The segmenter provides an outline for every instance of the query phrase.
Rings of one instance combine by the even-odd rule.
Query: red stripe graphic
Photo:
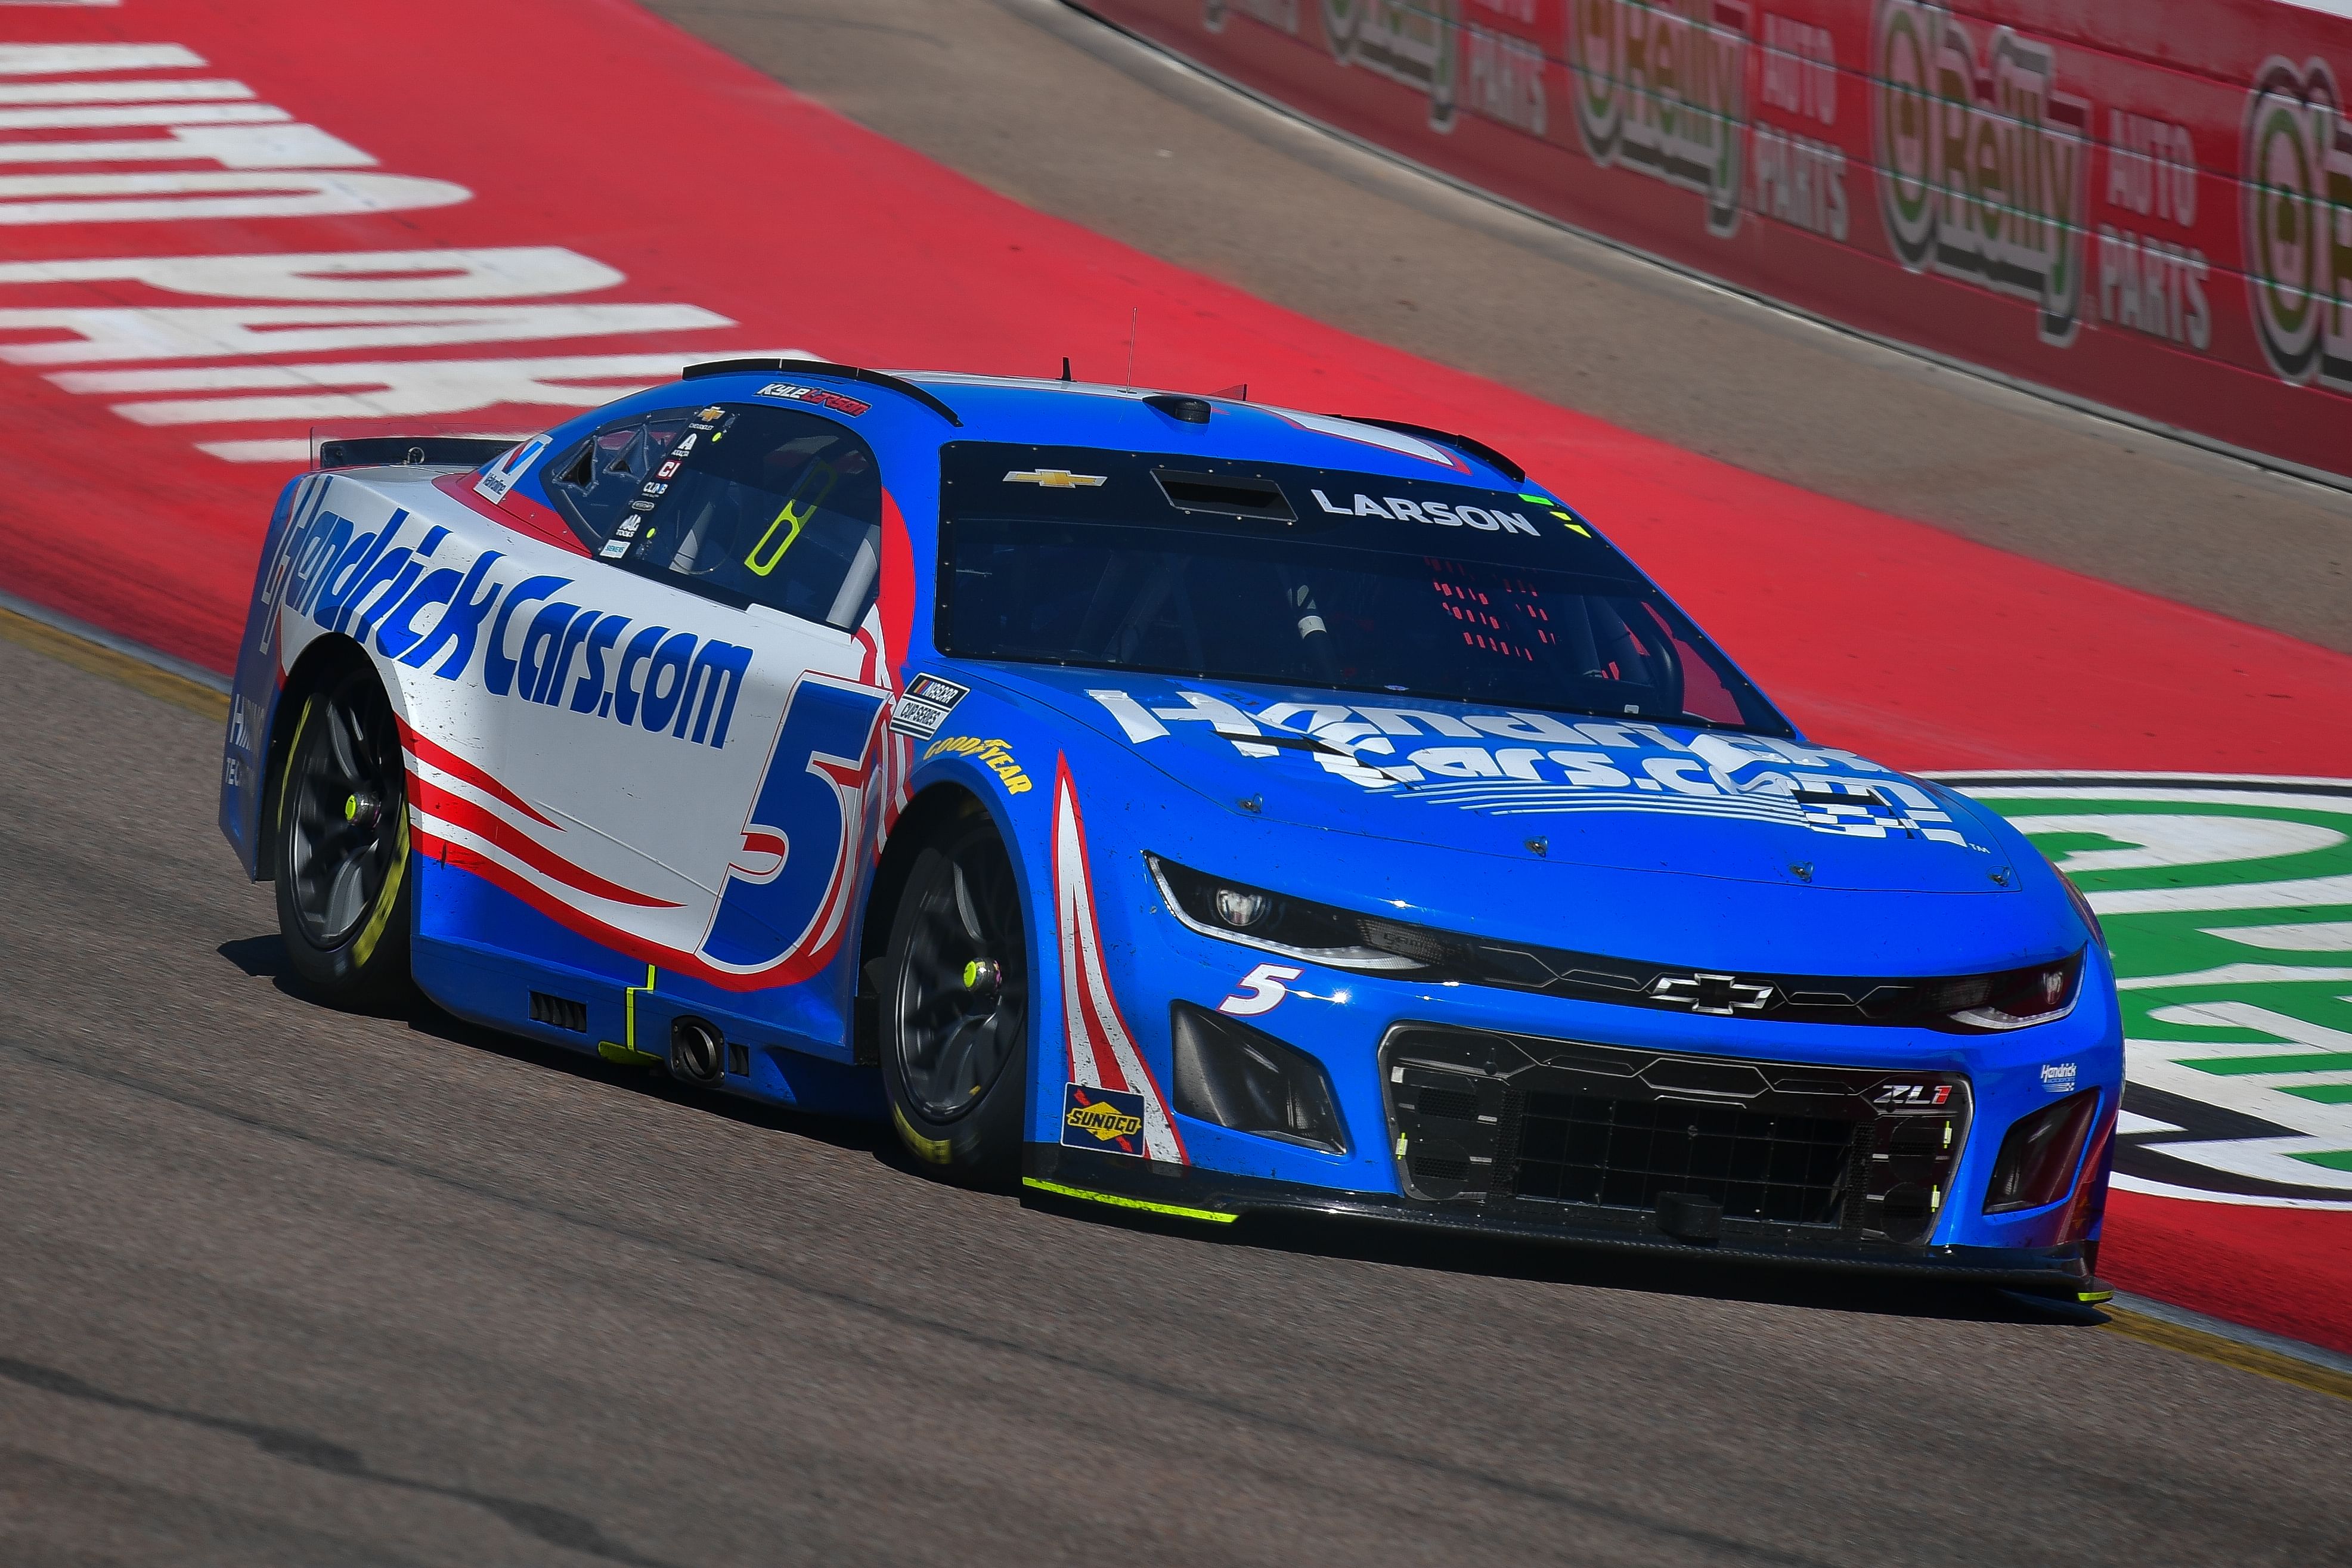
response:
[[[471,800],[445,790],[410,772],[411,801],[415,809],[452,827],[466,830],[545,876],[606,901],[644,908],[667,909],[681,907],[674,901],[658,899],[614,883],[557,855],[517,827]]]
[[[422,734],[403,720],[397,720],[404,748],[416,761],[440,770],[552,830],[562,831],[562,826],[551,821],[479,767]]]
[[[1082,1086],[1134,1093],[1144,1100],[1145,1151],[1152,1159],[1188,1163],[1184,1147],[1159,1085],[1118,1006],[1100,951],[1098,924],[1081,816],[1066,754],[1056,754],[1054,866],[1066,1055],[1070,1079]]]
[[[442,476],[434,480],[436,488],[497,524],[582,556],[590,556],[591,551],[555,511],[511,489],[503,500],[495,504],[476,492],[477,473],[469,471]]]

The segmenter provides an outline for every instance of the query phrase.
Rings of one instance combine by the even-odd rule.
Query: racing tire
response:
[[[298,712],[277,800],[275,882],[280,932],[290,967],[307,988],[329,1004],[352,1009],[379,1009],[404,1003],[410,984],[409,944],[413,885],[403,748],[394,714],[373,671],[359,668],[330,678],[304,700]]]
[[[894,1128],[909,1154],[929,1173],[967,1186],[1009,1185],[1018,1174],[1025,1109],[1029,985],[1021,903],[1011,861],[989,823],[971,821],[918,851],[894,915],[881,980],[878,1053]]]

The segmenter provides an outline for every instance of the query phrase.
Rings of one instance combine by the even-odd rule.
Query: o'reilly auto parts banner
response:
[[[2343,86],[2352,84],[2352,20],[2281,0],[2151,0],[2089,7],[2032,0],[1974,0],[1950,8],[1905,0],[1088,0],[1091,8],[1323,120],[1526,205],[1816,313],[2134,414],[2318,469],[2352,470],[2352,131],[2343,120]]]

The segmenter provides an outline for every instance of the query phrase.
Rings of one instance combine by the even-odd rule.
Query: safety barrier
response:
[[[2352,74],[2352,10],[2340,0],[1968,0],[1950,8],[1903,0],[1081,0],[1089,9],[1299,110],[1529,208],[1815,315],[2165,426],[2313,470],[2352,477],[2352,139],[2334,69]]]

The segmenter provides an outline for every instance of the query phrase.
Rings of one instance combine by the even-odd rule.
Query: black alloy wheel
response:
[[[404,752],[394,712],[373,670],[359,668],[331,678],[302,701],[278,797],[276,887],[281,936],[293,970],[328,1000],[348,1005],[395,1001],[406,993],[411,884]]]
[[[1028,1023],[1028,977],[1021,905],[1010,862],[993,829],[983,820],[969,823],[918,854],[894,918],[881,995],[881,1058],[895,1125],[910,1153],[946,1177],[971,1183],[1003,1181],[1016,1173],[1022,1135]]]

